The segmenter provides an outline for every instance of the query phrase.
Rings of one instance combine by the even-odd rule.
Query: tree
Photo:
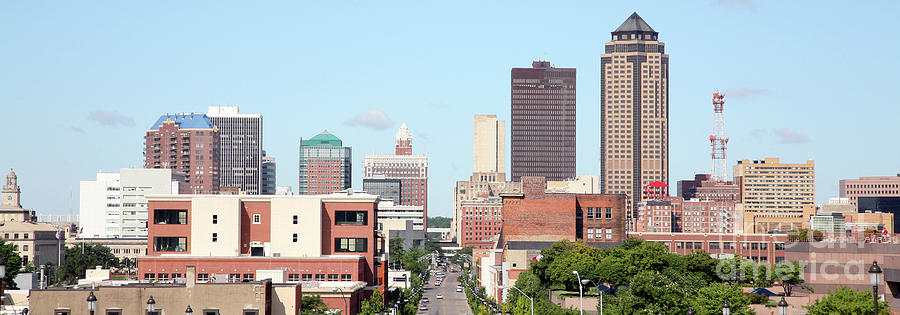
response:
[[[817,299],[812,305],[804,306],[810,315],[845,314],[871,314],[873,306],[873,295],[869,292],[859,291],[842,286],[827,296],[821,299]],[[878,307],[878,314],[883,315],[887,315],[891,314],[889,307],[886,302],[881,301]]]
[[[696,314],[721,314],[723,301],[727,300],[730,306],[731,314],[736,315],[751,315],[755,313],[749,308],[750,298],[743,294],[740,286],[730,285],[723,283],[716,283],[700,288],[697,292],[694,299],[691,302],[691,306]]]
[[[324,315],[328,313],[328,309],[326,305],[319,295],[303,295],[301,299],[301,315]]]
[[[360,314],[367,315],[374,315],[379,314],[384,311],[384,298],[380,290],[374,290],[373,295],[368,299],[363,301],[361,305]]]
[[[440,228],[450,228],[452,218],[446,217],[436,216],[438,217],[429,217],[428,220],[428,225],[429,227]]]
[[[774,274],[775,278],[779,280],[784,290],[786,296],[791,296],[792,288],[801,284],[804,283],[804,279],[800,275],[804,267],[795,261],[791,261],[790,263],[779,263],[775,265]]]
[[[69,284],[75,284],[78,280],[85,276],[86,269],[91,269],[97,266],[101,266],[105,268],[119,267],[119,261],[108,247],[97,244],[82,244],[84,243],[65,249],[65,258],[57,271],[57,282]]]
[[[804,229],[795,230],[789,231],[788,236],[789,241],[794,242],[807,242],[814,241],[818,242],[824,240],[824,234],[820,231],[816,230]]]
[[[2,280],[6,287],[10,289],[17,289],[14,279],[20,273],[23,267],[22,264],[22,258],[17,252],[15,246],[11,243],[9,243],[4,240],[0,239],[0,254],[2,254],[3,258],[6,262],[6,275]]]

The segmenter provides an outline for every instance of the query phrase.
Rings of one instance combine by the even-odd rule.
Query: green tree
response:
[[[863,315],[872,313],[873,305],[873,295],[869,292],[855,290],[842,286],[825,297],[808,306],[804,306],[810,315],[850,314]],[[878,315],[887,315],[891,314],[889,307],[886,302],[879,302],[878,311]]]
[[[440,228],[449,228],[451,224],[452,218],[446,217],[436,216],[438,217],[429,217],[428,220],[428,225],[429,227]]]
[[[793,287],[798,286],[804,283],[804,279],[800,275],[803,269],[802,265],[795,261],[791,261],[790,263],[780,263],[776,264],[773,272],[774,276],[781,284],[784,290],[786,296],[791,296]]]
[[[792,230],[788,232],[788,237],[789,241],[794,242],[807,242],[814,241],[818,242],[824,240],[824,234],[820,231],[816,230],[804,229],[797,230]]]
[[[59,283],[74,284],[80,279],[84,277],[86,269],[91,269],[97,266],[101,266],[105,268],[119,267],[119,261],[108,247],[97,244],[79,244],[65,250],[65,258],[57,271],[57,280]]]
[[[6,287],[10,289],[17,289],[14,279],[22,270],[22,259],[16,250],[15,245],[4,240],[0,239],[0,251],[6,263],[6,275],[2,280]]]
[[[362,302],[360,312],[359,314],[368,315],[372,315],[379,314],[384,311],[384,298],[380,290],[374,290],[372,296],[368,299]]]
[[[722,283],[716,283],[700,288],[697,292],[694,299],[691,300],[691,306],[696,314],[721,314],[723,301],[727,300],[730,306],[731,314],[736,315],[751,315],[755,313],[749,308],[750,298],[743,294],[740,286],[730,285]]]
[[[328,309],[326,305],[319,295],[303,295],[301,299],[301,315],[323,315],[327,314]]]

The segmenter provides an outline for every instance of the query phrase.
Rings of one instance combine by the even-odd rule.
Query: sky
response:
[[[642,1],[349,1],[0,1],[0,169],[14,168],[19,176],[23,205],[44,214],[78,213],[78,181],[94,179],[97,172],[142,166],[143,134],[162,113],[204,112],[209,105],[239,105],[242,112],[264,114],[264,149],[277,160],[277,185],[297,187],[298,141],[327,129],[353,148],[353,188],[360,189],[364,154],[392,152],[395,131],[403,121],[412,129],[414,153],[429,155],[429,215],[451,215],[454,181],[467,179],[472,171],[472,122],[474,114],[492,114],[510,120],[510,68],[529,67],[534,59],[550,60],[556,67],[577,67],[577,173],[597,175],[599,152],[599,59],[611,31],[636,11],[659,33],[670,57],[670,185],[711,169],[708,137],[713,127],[711,96],[717,90],[726,91],[726,132],[729,137],[728,172],[737,160],[776,157],[791,163],[815,159],[818,203],[838,195],[838,180],[863,176],[892,176],[900,172],[900,149],[895,136],[900,133],[900,102],[894,96],[900,78],[899,42],[892,38],[900,30],[899,1],[772,1],[748,0]]]

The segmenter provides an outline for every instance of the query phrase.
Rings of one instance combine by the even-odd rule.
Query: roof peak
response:
[[[651,32],[655,32],[644,19],[642,19],[635,11],[613,32],[628,32],[632,31]]]

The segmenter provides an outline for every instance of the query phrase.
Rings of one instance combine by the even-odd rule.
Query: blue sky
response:
[[[0,4],[0,169],[15,168],[19,174],[24,206],[46,213],[77,213],[78,181],[93,179],[97,171],[141,166],[142,134],[162,113],[204,111],[208,105],[240,105],[243,112],[264,114],[264,148],[278,160],[278,184],[297,187],[297,140],[328,129],[354,148],[354,187],[361,188],[361,161],[366,152],[391,152],[396,128],[405,121],[413,131],[415,153],[428,153],[430,161],[430,215],[450,215],[453,182],[468,178],[472,165],[472,115],[493,113],[508,121],[510,68],[530,66],[532,59],[549,59],[554,65],[577,68],[578,173],[598,173],[599,57],[611,32],[635,10],[660,34],[670,56],[671,183],[710,170],[708,135],[712,128],[711,94],[717,89],[728,91],[726,111],[729,168],[736,160],[779,157],[786,161],[816,160],[818,202],[838,194],[838,179],[899,173],[900,105],[895,95],[900,71],[897,36],[899,1],[788,1],[710,0],[706,1],[407,1],[236,2],[202,1],[5,1]],[[385,114],[353,125],[354,117],[374,110]]]

